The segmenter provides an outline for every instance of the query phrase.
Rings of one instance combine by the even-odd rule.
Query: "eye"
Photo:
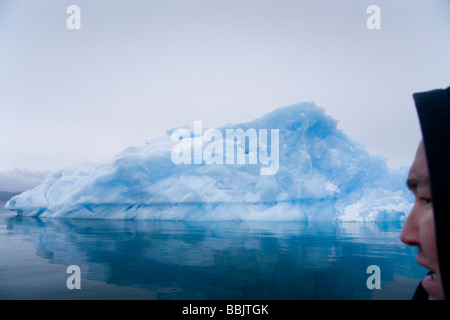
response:
[[[422,196],[421,201],[425,202],[425,204],[431,204],[432,202],[432,198],[423,197]]]

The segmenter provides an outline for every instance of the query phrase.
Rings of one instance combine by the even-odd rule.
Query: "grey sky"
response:
[[[219,126],[224,124],[251,120],[279,107],[312,100],[339,121],[339,126],[354,139],[364,143],[369,151],[385,154],[390,165],[410,164],[421,136],[411,94],[415,92],[450,86],[450,0],[421,1],[403,0],[392,1],[334,0],[295,1],[279,0],[246,0],[138,1],[88,0],[54,1],[0,0],[0,171],[8,172],[18,168],[33,170],[52,170],[81,162],[106,160],[130,145],[140,145],[150,138],[161,136],[170,128],[193,124],[194,120],[202,120],[205,126]],[[381,7],[381,30],[369,30],[366,26],[366,7],[375,3]],[[66,9],[72,3],[81,7],[81,30],[67,30],[66,25]]]

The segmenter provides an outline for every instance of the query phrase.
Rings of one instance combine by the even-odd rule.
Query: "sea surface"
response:
[[[23,217],[3,209],[5,202],[0,202],[0,299],[213,299],[263,300],[340,299],[351,300],[410,299],[416,287],[427,271],[415,263],[416,249],[408,247],[399,241],[400,223],[320,222],[193,222],[171,221],[95,220],[61,219]],[[68,289],[67,279],[73,275],[66,270],[71,265],[80,266],[79,289]],[[367,280],[373,275],[366,270],[371,264],[379,267],[380,289],[368,289]]]

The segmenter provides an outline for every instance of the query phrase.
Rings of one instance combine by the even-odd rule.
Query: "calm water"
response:
[[[400,224],[299,222],[268,223],[264,222],[217,222],[121,221],[23,218],[3,209],[4,202],[0,202],[0,299],[410,299],[416,286],[427,270],[415,264],[416,249],[404,246],[399,240]],[[81,290],[68,290],[66,284],[66,267],[77,264],[81,269]],[[381,271],[381,289],[368,290],[366,283],[369,276],[366,272],[368,265],[378,265]]]

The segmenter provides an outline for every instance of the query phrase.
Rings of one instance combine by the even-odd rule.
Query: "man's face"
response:
[[[433,272],[431,275],[427,275],[422,281],[422,285],[429,295],[430,299],[444,299],[444,295],[442,285],[440,280],[440,276],[436,245],[434,217],[429,179],[429,173],[423,141],[420,142],[415,159],[409,173],[407,182],[408,188],[415,194],[415,203],[403,228],[400,235],[401,241],[408,245],[418,247],[418,252],[416,258],[417,263]]]

